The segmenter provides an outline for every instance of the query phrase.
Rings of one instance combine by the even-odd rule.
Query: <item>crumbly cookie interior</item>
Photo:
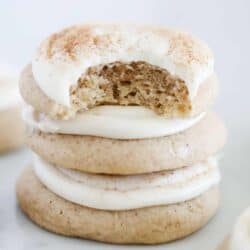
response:
[[[128,63],[116,62],[108,64],[91,67],[79,78],[77,83],[71,87],[70,92],[71,103],[74,109],[78,111],[82,111],[90,109],[96,106],[105,105],[121,105],[125,106],[132,105],[144,106],[163,116],[184,116],[189,114],[191,110],[191,103],[189,99],[189,93],[184,81],[176,76],[171,75],[169,71],[147,63],[142,61],[138,61]]]

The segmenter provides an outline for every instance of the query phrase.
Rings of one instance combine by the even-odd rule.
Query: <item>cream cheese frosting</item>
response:
[[[69,201],[85,206],[97,209],[112,210],[126,210],[152,206],[171,204],[189,200],[198,196],[213,186],[218,184],[220,180],[220,175],[215,158],[211,158],[206,161],[198,163],[192,166],[170,171],[157,172],[148,174],[129,176],[99,175],[86,173],[54,166],[42,160],[39,156],[34,155],[34,170],[37,176],[44,185],[50,190],[59,196]]]
[[[57,103],[65,106],[70,107],[70,86],[75,85],[80,77],[85,73],[88,67],[111,63],[117,61],[127,63],[134,61],[144,61],[151,64],[168,70],[172,74],[184,80],[189,91],[191,100],[196,94],[200,84],[213,73],[214,61],[211,50],[201,41],[184,32],[163,28],[157,28],[145,26],[131,25],[107,25],[95,24],[89,25],[75,26],[64,30],[51,36],[44,41],[36,52],[32,61],[32,69],[34,77],[38,85],[45,94]]]
[[[249,250],[250,248],[250,207],[248,208],[247,208],[239,218],[237,221],[230,239],[229,242],[229,250]]]
[[[166,118],[158,115],[151,110],[140,106],[117,106],[107,105],[96,107],[86,112],[78,113],[72,120],[53,120],[42,114],[37,113],[30,105],[26,107],[23,112],[23,118],[27,124],[33,128],[38,129],[44,132],[79,135],[88,135],[111,138],[118,139],[136,139],[157,137],[166,136],[178,133],[191,127],[198,122],[204,117],[205,113],[200,114],[196,117],[184,118]]]

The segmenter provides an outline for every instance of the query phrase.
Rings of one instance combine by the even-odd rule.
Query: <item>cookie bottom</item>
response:
[[[123,244],[154,244],[172,241],[186,236],[196,231],[206,224],[215,213],[218,207],[219,199],[219,188],[215,187],[198,197],[192,200],[172,205],[159,206],[123,211],[108,211],[89,208],[72,203],[61,198],[50,191],[43,185],[40,182],[35,175],[31,167],[23,171],[17,182],[17,197],[21,208],[29,218],[42,227],[57,234],[94,240],[105,242]]]
[[[24,141],[24,124],[21,118],[21,112],[20,108],[16,107],[17,108],[11,108],[7,110],[1,111],[0,112],[0,153],[4,153],[15,149],[23,145]]]

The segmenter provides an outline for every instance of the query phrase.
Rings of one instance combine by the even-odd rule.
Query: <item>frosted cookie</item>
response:
[[[130,140],[120,140],[93,136],[64,134],[50,133],[46,130],[43,132],[39,129],[45,129],[46,125],[49,126],[47,121],[38,125],[31,121],[26,121],[32,128],[27,133],[26,142],[30,148],[49,162],[66,167],[94,173],[125,174],[133,174],[153,172],[162,170],[179,168],[207,158],[207,157],[216,153],[223,147],[226,139],[226,131],[224,126],[220,119],[213,113],[209,113],[196,124],[185,131],[168,136],[148,139]],[[128,135],[128,132],[132,130],[127,131],[125,126],[123,134]],[[104,123],[97,123],[102,125],[98,127],[103,129]],[[81,122],[81,128],[84,127],[85,122]],[[112,127],[111,131],[114,132],[115,127]],[[67,123],[67,120],[61,123]],[[57,122],[58,126],[62,124]],[[57,124],[51,124],[52,127]]]
[[[21,99],[18,92],[18,88],[17,79],[13,73],[6,70],[2,70],[0,67],[0,153],[1,153],[15,149],[23,144],[24,126],[21,117]]]
[[[47,115],[55,119],[66,119],[70,118],[75,115],[75,110],[71,109],[57,103],[49,97],[42,91],[37,83],[34,78],[31,65],[27,65],[21,74],[20,81],[19,80],[21,94],[26,102],[27,103],[32,106],[38,111]],[[192,103],[192,111],[189,116],[196,116],[205,111],[211,107],[218,93],[218,80],[215,74],[207,78],[201,85],[198,90],[197,95],[193,98]]]
[[[163,28],[132,25],[84,25],[71,27],[54,34],[49,37],[41,44],[32,61],[32,68],[28,67],[23,73],[21,79],[21,92],[26,102],[42,113],[61,119],[65,119],[74,116],[76,112],[85,111],[104,104],[125,106],[134,105],[146,107],[163,116],[174,117],[192,116],[206,110],[211,103],[216,93],[217,87],[216,78],[214,74],[214,61],[212,53],[208,47],[201,41],[184,32]],[[30,95],[30,89],[34,90],[35,95]]]
[[[229,237],[227,237],[220,247],[219,246],[218,250],[246,250],[250,249],[250,237],[249,233],[250,227],[250,208],[247,208],[240,216],[237,221],[231,234]]]
[[[23,211],[35,222],[42,227],[48,230],[59,234],[114,243],[153,244],[166,242],[178,239],[194,232],[207,223],[217,210],[219,198],[219,192],[217,186],[213,186],[206,191],[192,199],[177,203],[167,205],[155,206],[126,210],[109,210],[97,209],[70,202],[55,194],[45,187],[38,179],[31,168],[27,168],[20,177],[17,184],[17,197]]]
[[[31,62],[22,72],[19,84],[21,93],[26,103],[22,116],[27,125],[26,142],[35,154],[32,167],[25,170],[19,179],[17,185],[17,195],[21,208],[34,222],[48,230],[60,234],[113,243],[152,244],[167,242],[187,236],[205,225],[217,210],[219,197],[218,185],[220,181],[220,176],[215,155],[224,145],[226,138],[225,126],[216,115],[208,111],[218,92],[218,82],[214,69],[214,59],[211,51],[203,42],[186,33],[165,28],[133,25],[110,25],[94,24],[74,26],[49,36],[38,48]]]

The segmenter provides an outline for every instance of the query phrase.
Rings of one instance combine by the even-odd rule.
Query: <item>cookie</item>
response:
[[[184,166],[191,165],[198,161],[204,160],[209,156],[214,154],[223,147],[226,139],[226,131],[224,126],[220,119],[213,113],[208,113],[201,121],[186,131],[176,134],[170,136],[150,139],[132,140],[120,140],[89,136],[82,136],[59,134],[45,133],[32,129],[27,132],[26,142],[29,147],[47,161],[62,167],[77,169],[83,171],[95,173],[117,174],[126,175],[153,172],[162,170],[179,168]]]
[[[38,111],[47,115],[55,119],[64,119],[69,118],[75,115],[75,111],[71,109],[57,103],[50,98],[41,90],[33,76],[32,69],[32,65],[27,65],[23,71],[21,75],[19,83],[20,87],[20,92],[26,103],[32,106]],[[218,79],[214,73],[212,76],[205,80],[201,85],[198,90],[198,94],[194,97],[192,105],[192,111],[190,116],[195,116],[205,111],[211,107],[218,93]]]
[[[0,113],[0,153],[2,153],[10,151],[15,149],[23,145],[24,141],[24,124],[21,118],[21,111],[20,107],[13,107],[15,108],[10,108],[5,110],[1,110]]]
[[[52,193],[44,186],[40,182],[34,174],[32,168],[26,168],[18,180],[16,189],[19,202],[22,209],[35,223],[48,230],[58,234],[113,243],[124,244],[154,244],[172,241],[186,236],[196,231],[207,223],[215,213],[218,207],[219,197],[219,192],[217,186],[211,189],[200,196],[192,200],[176,204],[163,206],[159,206],[130,210],[118,211],[98,210],[78,205],[65,200]]]
[[[217,249],[218,250],[230,250],[229,245],[229,237],[227,237]]]
[[[45,229],[63,235],[119,244],[155,244],[167,242],[182,238],[202,228],[215,213],[218,207],[220,174],[215,154],[225,145],[226,131],[220,119],[213,113],[208,111],[218,93],[218,80],[214,71],[214,60],[212,52],[205,43],[185,32],[165,28],[137,25],[103,24],[73,26],[53,34],[43,41],[35,53],[30,66],[26,66],[21,75],[19,84],[21,94],[27,104],[22,115],[27,125],[26,143],[34,153],[33,168],[27,168],[18,179],[16,190],[20,206],[30,219]]]
[[[43,41],[33,57],[32,64],[32,74],[30,66],[25,70],[21,78],[21,92],[25,100],[38,110],[51,115],[60,119],[66,119],[80,111],[85,111],[100,105],[136,105],[146,107],[158,114],[167,117],[187,117],[198,111],[202,111],[210,104],[216,90],[216,80],[214,76],[214,61],[212,52],[205,43],[185,32],[164,28],[134,25],[114,25],[93,24],[73,26],[53,34]],[[28,95],[30,85],[35,89],[36,97]],[[208,88],[210,95],[206,96]],[[48,105],[43,106],[44,102]]]
[[[0,153],[8,152],[15,149],[19,147],[23,144],[24,134],[24,124],[21,118],[21,100],[18,89],[18,79],[16,73],[11,70],[7,65],[1,65],[0,68]]]
[[[224,240],[222,244],[218,249],[219,250],[245,250],[250,249],[250,239],[249,235],[250,217],[250,207],[248,207],[238,218],[230,235]]]

